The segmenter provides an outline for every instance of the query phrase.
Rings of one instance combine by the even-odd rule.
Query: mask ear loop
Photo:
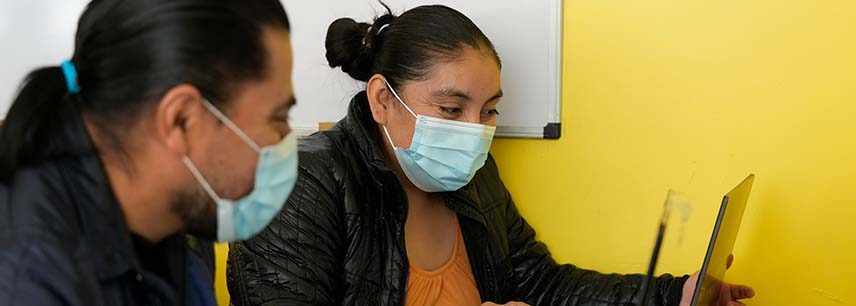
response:
[[[389,134],[387,127],[384,124],[383,128],[385,133],[384,133],[390,144],[394,149],[396,147],[392,139]]]
[[[411,110],[407,104],[403,101],[397,93],[392,87],[388,81],[384,78],[384,81],[388,88],[396,99],[405,107],[407,111],[411,113],[414,117],[418,117],[418,116],[415,112]]]
[[[395,98],[404,106],[407,111],[411,113],[414,117],[418,118],[418,115],[413,111],[409,108],[407,104],[403,102],[403,101],[387,80],[384,77],[383,79],[386,85]],[[388,131],[387,127],[383,124],[383,130],[384,128],[385,135],[389,142],[392,147],[394,148],[396,147]]]
[[[254,141],[239,128],[226,116],[213,105],[207,99],[203,99],[203,105],[219,120],[228,127],[235,133],[245,142],[256,152],[259,153],[261,149]]]
[[[204,178],[198,169],[192,161],[186,155],[182,156],[182,160],[197,181],[202,187],[209,195],[217,203],[221,202],[222,200],[216,193],[210,185]]]

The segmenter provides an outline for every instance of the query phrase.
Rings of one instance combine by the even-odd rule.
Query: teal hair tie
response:
[[[79,94],[80,90],[78,83],[78,75],[77,70],[73,63],[69,59],[62,62],[61,66],[66,82],[67,88],[69,93],[74,94]]]

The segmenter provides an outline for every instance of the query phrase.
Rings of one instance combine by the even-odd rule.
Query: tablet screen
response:
[[[692,305],[706,306],[711,305],[718,305],[719,290],[726,273],[729,257],[732,253],[749,195],[754,179],[754,175],[750,175],[746,179],[723,198],[712,236],[700,274],[700,279],[696,287]]]

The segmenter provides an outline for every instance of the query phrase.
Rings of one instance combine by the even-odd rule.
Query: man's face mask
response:
[[[249,239],[266,227],[279,212],[294,187],[297,177],[297,146],[296,137],[293,132],[274,145],[261,148],[210,102],[204,99],[203,104],[214,116],[235,133],[249,146],[259,154],[258,161],[255,172],[254,188],[251,193],[241,199],[231,200],[219,197],[191,160],[185,155],[182,160],[198,182],[215,202],[217,207],[217,241],[230,242]]]
[[[455,191],[466,185],[483,165],[487,158],[488,154],[496,128],[492,126],[436,118],[417,114],[408,107],[388,82],[384,80],[387,86],[396,98],[416,119],[414,134],[409,148],[396,147],[392,140],[386,127],[383,127],[388,140],[394,149],[395,155],[404,173],[413,184],[420,189],[427,192],[434,192]]]

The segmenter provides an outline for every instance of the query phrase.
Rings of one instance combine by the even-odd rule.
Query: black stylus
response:
[[[671,189],[668,193],[667,198],[664,204],[664,208],[658,228],[658,232],[649,265],[646,277],[643,279],[641,299],[639,301],[638,306],[645,306],[647,299],[649,290],[654,277],[655,270],[658,260],[667,225],[667,222],[670,214],[671,208],[670,202],[673,192]]]

